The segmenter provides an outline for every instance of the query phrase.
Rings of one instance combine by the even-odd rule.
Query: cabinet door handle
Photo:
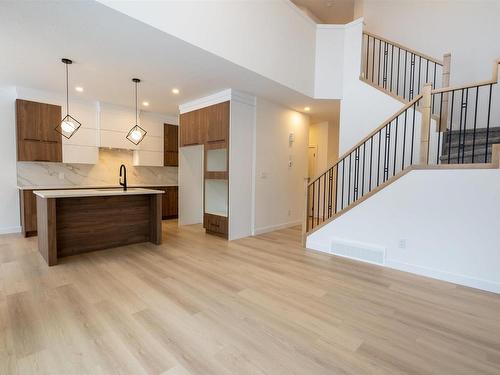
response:
[[[24,138],[25,141],[40,142],[40,140],[38,139],[28,138]]]
[[[208,140],[207,144],[208,143],[215,143],[225,141],[227,140],[224,138],[223,139],[213,140]]]

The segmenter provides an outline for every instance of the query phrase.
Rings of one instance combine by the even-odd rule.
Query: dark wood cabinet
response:
[[[220,143],[227,144],[229,132],[229,102],[226,102],[215,105],[206,108],[207,116],[207,136],[206,143],[211,144]]]
[[[222,237],[227,238],[228,234],[228,217],[204,213],[204,220],[203,224],[205,229],[207,233],[217,235]]]
[[[20,196],[20,211],[22,231],[25,237],[33,236],[37,234],[37,218],[36,201],[36,197],[33,193],[33,190],[19,190]]]
[[[164,124],[164,166],[178,166],[178,131],[179,127],[175,125]]]
[[[230,102],[228,101],[186,113],[180,115],[180,147],[193,145],[210,144],[220,144],[220,148],[227,144],[229,135],[229,116]]]
[[[178,218],[178,186],[168,186],[163,189],[165,192],[162,198],[162,218],[165,219]]]
[[[186,146],[199,145],[203,144],[205,140],[206,126],[206,119],[202,111],[198,110],[182,114],[180,117],[180,146],[182,147]]]
[[[62,162],[62,136],[55,129],[61,120],[61,106],[16,99],[16,106],[17,150],[17,161],[37,161]]]

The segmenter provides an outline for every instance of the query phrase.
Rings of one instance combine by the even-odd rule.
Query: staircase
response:
[[[494,110],[493,89],[498,83],[498,65],[500,61],[495,61],[493,78],[489,81],[449,88],[451,55],[446,53],[441,61],[371,33],[363,31],[363,49],[360,80],[395,98],[404,103],[404,107],[377,127],[324,171],[309,182],[306,188],[306,204],[303,227],[304,244],[308,236],[415,168],[435,168],[440,165],[443,169],[450,164],[462,164],[465,168],[470,163],[491,163],[493,145],[500,142],[500,128],[491,126],[492,114],[499,114]]]
[[[500,143],[500,127],[496,127],[488,129],[483,128],[475,129],[467,129],[462,132],[458,130],[444,132],[442,144],[442,153],[439,161],[443,164],[490,163],[492,159],[492,145]]]

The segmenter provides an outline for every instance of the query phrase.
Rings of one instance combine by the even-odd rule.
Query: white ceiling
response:
[[[353,21],[354,17],[354,0],[291,0],[300,8],[306,8],[314,15],[316,23],[333,24],[344,24]]]
[[[70,67],[70,95],[122,105],[133,106],[133,85],[130,78],[137,77],[142,80],[139,87],[140,101],[146,100],[151,103],[147,110],[169,114],[177,114],[179,104],[228,88],[244,91],[269,99],[300,111],[306,106],[310,106],[313,121],[333,118],[338,112],[338,100],[314,100],[230,62],[160,31],[93,1],[0,1],[0,44],[2,58],[0,62],[0,83],[60,92],[65,90],[65,71],[60,59],[66,57],[75,61]],[[173,95],[170,90],[177,86],[181,91],[181,95]],[[73,88],[78,85],[84,87],[84,93],[76,93]]]

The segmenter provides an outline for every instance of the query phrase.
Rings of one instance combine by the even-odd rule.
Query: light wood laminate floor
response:
[[[232,242],[206,235],[199,226],[177,228],[175,221],[164,222],[164,243],[159,247],[146,243],[61,259],[63,263],[49,269],[36,250],[36,238],[25,239],[17,235],[0,236],[0,374],[203,374],[276,374],[283,375],[336,374],[500,374],[500,296],[413,275],[304,250],[300,245],[300,228],[293,228]]]

